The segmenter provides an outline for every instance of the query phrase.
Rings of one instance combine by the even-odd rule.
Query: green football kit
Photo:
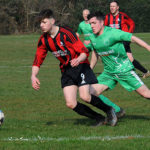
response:
[[[90,38],[89,38],[93,33],[92,29],[89,23],[85,23],[85,21],[82,21],[79,25],[77,32],[79,35],[83,34],[84,36],[84,40],[90,40]],[[112,107],[115,109],[115,112],[119,112],[120,111],[120,107],[115,104],[108,99],[108,98],[101,94],[100,96],[99,94],[99,97],[103,102]],[[92,46],[90,45],[83,44],[88,48],[89,52],[91,52]]]
[[[143,83],[136,73],[134,71],[134,67],[131,62],[130,60],[129,60],[122,42],[125,41],[131,41],[132,34],[127,32],[122,31],[117,29],[114,29],[110,27],[105,26],[104,29],[103,33],[100,36],[92,34],[90,37],[91,43],[89,44],[90,48],[92,45],[92,50],[94,50],[101,58],[104,65],[104,72],[100,75],[97,77],[99,84],[103,84],[108,86],[110,89],[114,88],[117,82],[119,82],[123,87],[129,91],[135,90],[142,86],[144,84]]]
[[[89,23],[85,23],[85,21],[82,21],[79,25],[77,32],[79,35],[83,34],[84,36],[84,40],[90,40],[89,37],[93,32],[91,27]]]
[[[79,24],[77,32],[79,35],[83,34],[84,36],[84,40],[90,40],[89,36],[92,35],[93,32],[91,27],[89,23],[85,23],[85,21],[83,21]],[[86,46],[88,45],[84,44],[88,49],[90,53],[91,49],[90,45],[89,47]]]

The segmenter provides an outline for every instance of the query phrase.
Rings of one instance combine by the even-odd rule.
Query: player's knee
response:
[[[134,60],[133,55],[132,57],[132,53],[129,53],[127,54],[130,61],[133,62]]]
[[[147,91],[143,93],[143,97],[146,98],[150,99],[150,90],[148,91]]]
[[[89,102],[91,97],[90,96],[89,94],[85,94],[84,96],[84,94],[80,94],[80,97],[83,101],[88,102]]]
[[[145,98],[150,99],[150,90],[148,89],[144,91],[140,94]]]
[[[132,63],[134,60],[134,58],[133,57],[129,57],[129,59]]]
[[[72,109],[77,105],[72,102],[66,102],[66,106],[71,109]]]

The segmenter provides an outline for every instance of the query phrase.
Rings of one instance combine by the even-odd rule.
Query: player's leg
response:
[[[77,94],[77,86],[73,85],[69,86],[67,86],[63,88],[63,91],[66,102],[66,106],[69,108],[70,108],[77,113],[83,116],[85,116],[92,119],[96,120],[97,124],[95,125],[101,125],[105,123],[105,117],[102,115],[94,111],[87,106],[81,103],[77,102],[76,98]]]
[[[135,71],[132,70],[123,74],[117,75],[118,79],[116,79],[126,90],[131,91],[135,91],[137,92],[142,96],[149,99],[150,97],[150,91],[144,84],[140,78],[135,72]]]
[[[145,85],[143,85],[137,89],[136,92],[137,92],[144,97],[150,99],[150,89],[147,89],[149,88]]]
[[[103,95],[101,93],[98,97],[106,104],[114,108],[115,111],[118,118],[120,118],[124,116],[125,115],[125,111],[117,105],[111,101],[106,97]],[[102,88],[101,84],[97,84],[99,85],[93,85],[91,88],[91,93],[94,93],[92,94],[98,95],[98,94],[103,92],[101,90]],[[106,86],[106,90],[108,87],[109,86]],[[104,84],[103,86],[105,86]],[[103,90],[105,90],[104,88]],[[98,91],[99,90],[101,91]]]
[[[109,122],[111,126],[115,126],[117,122],[117,118],[115,112],[113,108],[106,104],[98,97],[93,94],[91,95],[89,91],[90,85],[83,85],[85,86],[80,86],[79,89],[80,98],[94,106],[98,108],[99,109],[103,110],[107,115],[108,121]]]
[[[150,72],[141,64],[140,63],[140,62],[133,58],[133,57],[130,46],[130,42],[123,42],[125,49],[127,53],[127,55],[129,59],[132,63],[136,69],[137,69],[143,73],[143,78],[146,78],[150,76]]]
[[[150,76],[150,74],[148,70],[141,64],[140,63],[140,62],[133,58],[133,57],[132,53],[128,52],[127,51],[127,55],[130,60],[136,69],[140,70],[143,74],[143,78],[145,78],[149,76]]]
[[[106,104],[114,108],[116,113],[119,113],[121,111],[120,107],[108,99],[108,98],[101,94],[100,96],[99,94],[99,98]]]
[[[100,86],[100,87],[95,87],[95,92],[97,89],[97,92],[95,94],[97,95],[101,93],[109,87],[111,89],[115,87],[116,82],[114,80],[113,82],[113,78],[111,81],[111,77],[104,72],[102,74],[97,77],[98,82],[100,85],[94,85],[96,86]],[[125,111],[117,105],[111,101],[107,98],[102,95],[99,95],[99,96],[103,102],[110,106],[114,108],[116,113],[118,117],[121,117],[125,115]],[[101,84],[103,84],[103,87],[102,86],[101,88]],[[102,88],[104,87],[104,89]],[[106,85],[108,86],[105,86]]]
[[[93,105],[107,113],[107,111],[110,111],[111,107],[106,104],[102,101],[101,100],[101,99],[93,94],[91,96],[89,89],[90,89],[90,85],[87,84],[87,85],[80,86],[79,89],[79,94],[81,99],[88,103],[93,104]],[[97,103],[97,107],[96,105]]]
[[[78,102],[77,101],[77,92],[78,86],[75,84],[77,84],[76,79],[78,77],[78,73],[80,75],[79,69],[83,68],[81,64],[79,67],[78,65],[78,69],[74,68],[71,67],[66,70],[66,71],[62,73],[61,82],[61,84],[63,91],[66,102],[66,106],[74,111],[79,114],[83,116],[85,116],[92,119],[99,120],[99,118],[104,118],[103,120],[106,118],[100,114],[97,113],[91,109],[87,106]],[[97,125],[101,125],[101,121],[100,123],[99,121]]]

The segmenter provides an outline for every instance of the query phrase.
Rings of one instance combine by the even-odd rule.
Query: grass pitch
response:
[[[117,127],[103,126],[92,129],[91,125],[93,121],[78,115],[66,107],[62,90],[60,86],[60,71],[58,66],[59,62],[49,53],[44,63],[41,68],[39,75],[39,78],[41,82],[41,89],[37,92],[32,89],[30,79],[32,64],[36,50],[36,46],[39,36],[40,35],[22,35],[20,36],[0,36],[0,109],[2,109],[5,114],[5,119],[4,123],[0,128],[0,150],[68,150],[97,150],[101,149],[106,150],[131,150],[150,150],[150,144],[149,142],[150,138],[150,101],[143,98],[135,92],[128,92],[120,86],[118,84],[115,89],[106,92],[103,94],[120,106],[124,108],[126,112],[126,116],[118,121]],[[132,48],[133,56],[143,64],[147,68],[150,70],[150,53],[144,49],[132,44]],[[149,43],[150,43],[150,33],[141,33],[136,35]],[[100,73],[103,68],[102,64],[99,62],[94,70],[96,74]],[[150,77],[142,80],[150,89]],[[138,70],[137,72],[140,76],[142,75]]]

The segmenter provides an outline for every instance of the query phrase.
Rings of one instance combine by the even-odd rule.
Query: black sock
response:
[[[103,102],[99,97],[92,95],[91,96],[91,100],[90,104],[91,104],[96,107],[102,110],[107,113],[111,108],[111,107]]]
[[[77,102],[77,105],[73,110],[77,113],[83,116],[85,116],[89,118],[97,120],[101,119],[105,119],[103,118],[105,117],[100,114],[94,111],[87,106],[81,103]]]
[[[134,59],[134,61],[132,62],[135,68],[139,70],[144,73],[147,73],[148,70],[143,67],[138,61]]]

